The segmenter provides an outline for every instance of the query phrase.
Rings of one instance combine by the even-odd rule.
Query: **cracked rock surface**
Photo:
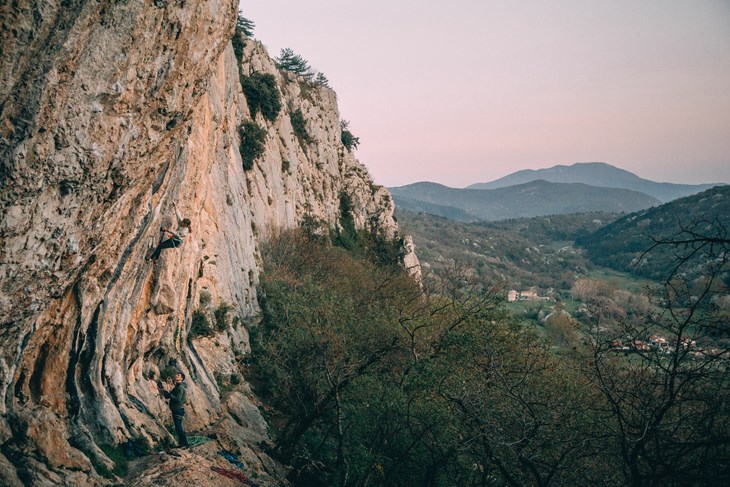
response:
[[[260,244],[277,231],[298,225],[306,215],[337,225],[340,193],[352,197],[356,225],[396,235],[392,198],[342,144],[335,92],[325,87],[308,88],[291,75],[279,72],[261,44],[248,38],[242,62],[237,61],[231,46],[237,3],[231,0],[94,0],[39,0],[0,7],[0,384],[0,485],[95,485],[118,482],[120,477],[100,472],[114,466],[109,447],[143,443],[152,447],[171,440],[169,409],[156,391],[155,381],[172,366],[188,376],[187,429],[217,437],[196,452],[201,466],[216,461],[215,448],[228,448],[245,458],[252,471],[275,477],[280,467],[259,450],[258,443],[267,439],[267,429],[241,363],[249,349],[246,324],[256,315]],[[250,114],[239,80],[255,71],[270,73],[276,78],[284,109],[273,122]],[[265,151],[250,171],[244,171],[239,150],[239,125],[253,118],[266,132]],[[193,224],[180,249],[165,250],[156,262],[144,260],[160,238],[160,227],[176,228],[175,205]],[[212,338],[190,336],[194,315],[207,316],[224,301],[232,306],[230,322]],[[138,485],[166,485],[177,459],[161,463],[138,462],[129,473]],[[304,145],[294,136],[289,112],[300,108],[313,142]],[[221,377],[242,376],[243,382],[222,393]],[[405,264],[417,273],[419,269],[411,243]],[[202,468],[192,481],[205,486],[211,469]]]

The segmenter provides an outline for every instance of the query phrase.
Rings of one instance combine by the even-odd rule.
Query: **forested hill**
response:
[[[405,211],[416,213],[422,213],[442,217],[459,222],[474,222],[480,220],[476,216],[457,207],[448,205],[443,205],[404,196],[397,196],[395,200],[398,208]]]
[[[715,233],[720,229],[730,229],[730,186],[717,186],[701,193],[673,201],[669,203],[627,215],[587,236],[579,237],[575,242],[586,249],[591,260],[596,263],[651,278],[661,280],[667,277],[675,265],[676,252],[684,252],[688,249],[665,246],[659,246],[639,260],[642,253],[651,247],[655,239],[668,238],[690,228],[701,234]]]
[[[478,222],[464,223],[426,213],[415,213],[398,208],[397,214],[400,226],[412,236],[422,265],[427,271],[427,275],[443,276],[458,266],[472,269],[477,275],[495,282],[503,280],[512,287],[525,288],[536,286],[543,288],[570,289],[576,276],[585,276],[593,266],[584,255],[573,247],[573,240],[579,235],[587,235],[616,218],[619,214],[589,213],[505,220],[497,222]]]

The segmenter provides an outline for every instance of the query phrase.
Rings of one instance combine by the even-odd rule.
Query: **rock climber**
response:
[[[160,242],[152,254],[145,260],[149,261],[153,261],[159,258],[162,250],[168,248],[178,248],[182,243],[184,238],[190,231],[191,221],[187,218],[183,218],[177,208],[173,201],[173,206],[175,211],[178,223],[178,228],[176,233],[161,226],[161,235]]]
[[[178,437],[178,448],[188,448],[188,444],[187,437],[182,424],[182,421],[185,414],[184,407],[186,400],[186,392],[185,375],[181,372],[177,372],[174,377],[175,385],[169,392],[165,387],[161,381],[157,381],[157,387],[159,391],[165,398],[169,399],[169,406],[172,414],[175,430]]]

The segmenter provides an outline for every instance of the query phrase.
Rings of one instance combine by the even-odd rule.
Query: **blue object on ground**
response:
[[[232,464],[241,469],[245,469],[245,465],[243,462],[239,461],[235,455],[230,452],[226,450],[221,450],[219,453],[220,455]]]

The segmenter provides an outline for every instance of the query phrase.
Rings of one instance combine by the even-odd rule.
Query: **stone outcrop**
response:
[[[279,230],[297,226],[308,215],[336,226],[341,192],[351,196],[356,224],[394,237],[393,202],[385,188],[374,185],[366,170],[342,144],[335,92],[325,87],[309,86],[289,74],[279,72],[261,44],[247,39],[242,63],[237,60],[230,42],[236,17],[236,2],[229,0],[50,1],[0,7],[0,204],[0,479],[1,483],[92,485],[104,482],[99,465],[114,466],[102,447],[124,444],[158,444],[168,439],[169,411],[156,390],[155,381],[171,365],[189,376],[187,426],[189,430],[212,431],[261,469],[271,472],[277,466],[254,446],[266,437],[265,423],[245,382],[231,395],[221,394],[221,378],[241,373],[240,363],[249,351],[246,324],[255,316],[260,244]],[[284,107],[274,122],[250,114],[239,79],[255,71],[275,75]],[[266,130],[265,153],[245,172],[239,152],[239,125],[252,118]],[[177,225],[173,205],[193,223],[181,248],[164,251],[158,262],[145,261],[162,228]],[[231,321],[212,339],[191,336],[193,317],[207,316],[222,303],[232,304]],[[294,134],[289,113],[300,108],[313,142],[301,143]],[[411,250],[406,264],[418,273],[418,264]]]

